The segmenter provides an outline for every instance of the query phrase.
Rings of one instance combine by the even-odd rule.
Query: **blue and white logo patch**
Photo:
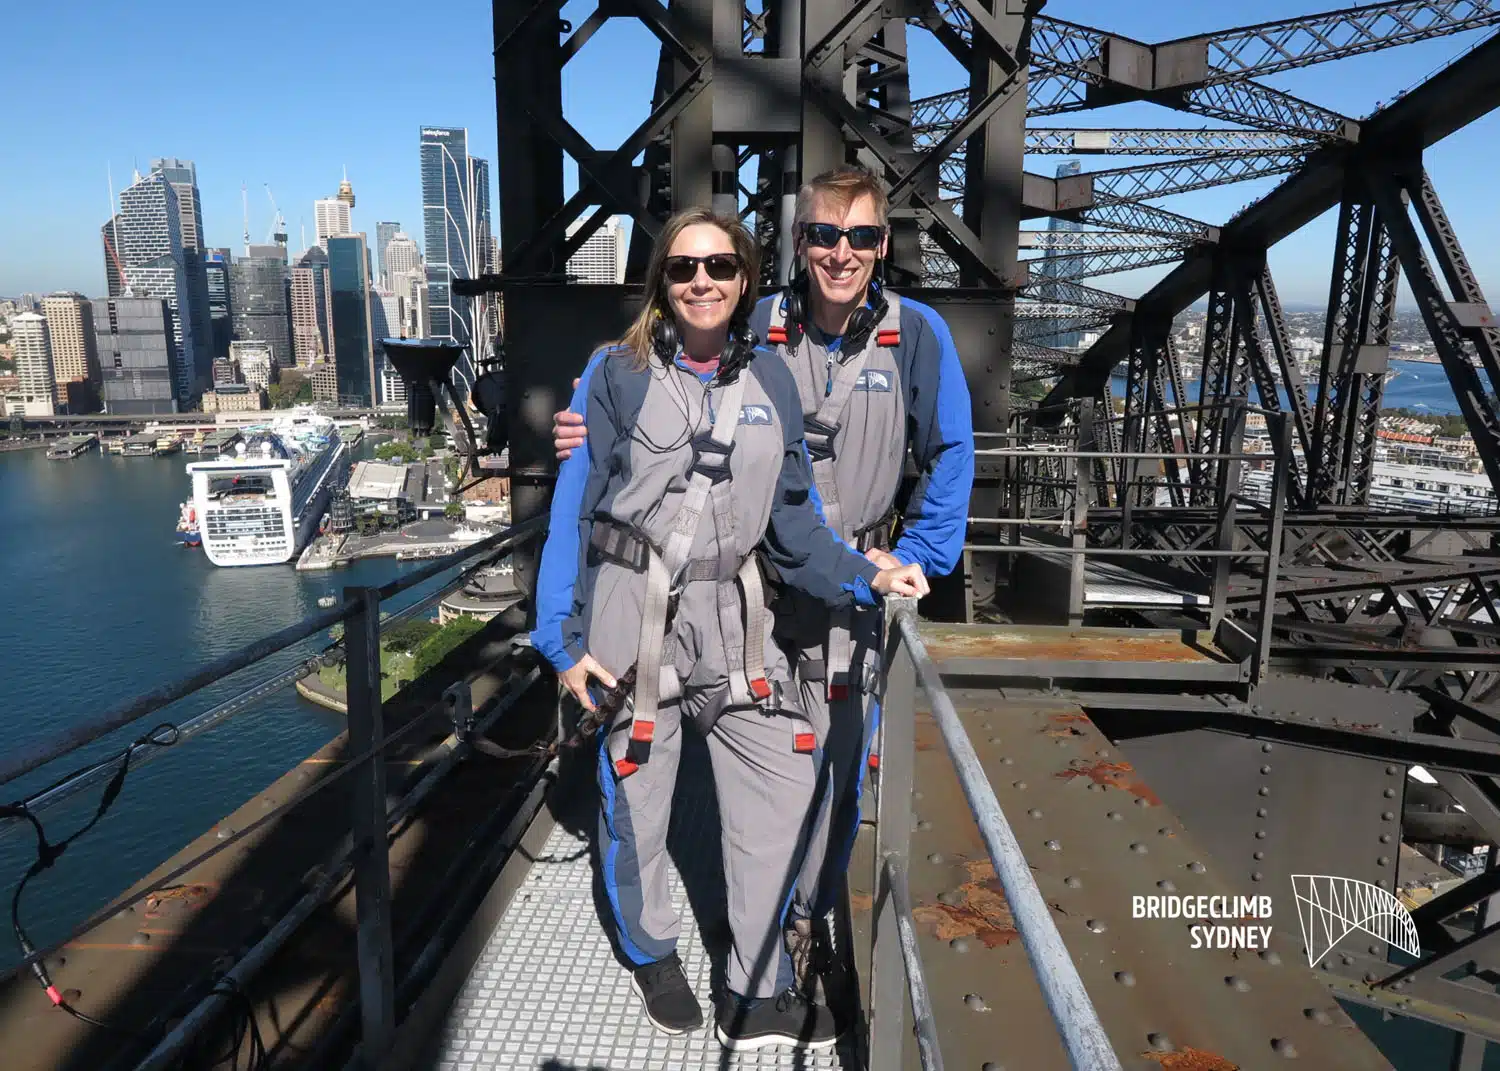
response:
[[[853,389],[860,391],[871,391],[890,392],[892,388],[892,373],[882,370],[866,369],[859,374]]]
[[[770,409],[766,406],[757,404],[742,405],[739,421],[741,425],[769,425],[773,423]]]

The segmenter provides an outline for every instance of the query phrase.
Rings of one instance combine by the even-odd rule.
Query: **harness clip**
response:
[[[814,418],[805,418],[804,423],[804,439],[809,456],[815,463],[835,458],[834,439],[839,430],[838,426],[825,424]]]
[[[693,439],[694,459],[692,471],[704,474],[710,478],[713,483],[718,483],[730,478],[730,460],[733,454],[735,445],[733,441],[725,444],[714,441],[710,435],[699,435]]]

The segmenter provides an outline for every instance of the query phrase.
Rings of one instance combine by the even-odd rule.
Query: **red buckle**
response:
[[[798,753],[810,753],[814,751],[816,746],[816,739],[814,733],[795,733],[794,751]]]
[[[770,685],[766,679],[762,677],[749,682],[749,689],[753,696],[758,700],[764,700],[769,698],[772,694],[772,690]]]
[[[777,327],[773,326],[768,328],[767,341],[774,344],[784,344],[788,342],[787,332],[785,327]]]
[[[876,753],[871,753],[868,758],[868,767],[872,770],[879,770],[879,755]]]
[[[877,332],[877,345],[881,347],[894,347],[900,345],[900,333],[899,329],[886,329]]]
[[[631,735],[631,739],[639,742],[650,743],[654,737],[654,721],[644,720],[638,720],[633,723]]]
[[[828,699],[831,701],[839,701],[846,700],[849,695],[849,689],[847,684],[830,684],[828,687]]]
[[[623,778],[627,777],[635,772],[639,769],[639,765],[627,758],[616,760],[615,764],[615,769],[619,777]]]

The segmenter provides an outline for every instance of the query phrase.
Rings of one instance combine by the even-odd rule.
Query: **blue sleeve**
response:
[[[907,377],[908,411],[912,421],[911,446],[919,475],[904,518],[902,534],[892,554],[904,564],[919,564],[927,576],[951,574],[961,559],[975,468],[971,404],[964,373],[948,326],[934,310],[914,302],[906,302],[920,314],[926,329],[918,332]]]
[[[583,500],[592,464],[590,440],[586,439],[583,445],[561,464],[551,503],[549,529],[540,560],[536,590],[536,628],[531,634],[533,646],[559,671],[570,669],[582,655],[582,634],[574,610],[574,594],[580,568],[580,548],[585,545],[589,520],[583,516]],[[606,351],[601,351],[591,359],[582,374],[569,406],[572,411],[586,416],[592,375]]]

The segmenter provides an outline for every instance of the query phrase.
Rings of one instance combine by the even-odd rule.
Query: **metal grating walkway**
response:
[[[434,1067],[440,1071],[479,1071],[490,1068],[535,1071],[672,1071],[679,1069],[785,1069],[799,1071],[844,1071],[856,1066],[851,1050],[804,1054],[780,1047],[736,1055],[723,1049],[713,1035],[711,996],[722,983],[727,932],[718,827],[706,747],[688,730],[668,844],[672,861],[671,895],[684,925],[678,952],[705,1014],[706,1024],[694,1033],[671,1037],[656,1030],[645,1017],[629,975],[616,958],[596,907],[595,869],[587,836],[560,821],[485,947],[450,1010]]]

